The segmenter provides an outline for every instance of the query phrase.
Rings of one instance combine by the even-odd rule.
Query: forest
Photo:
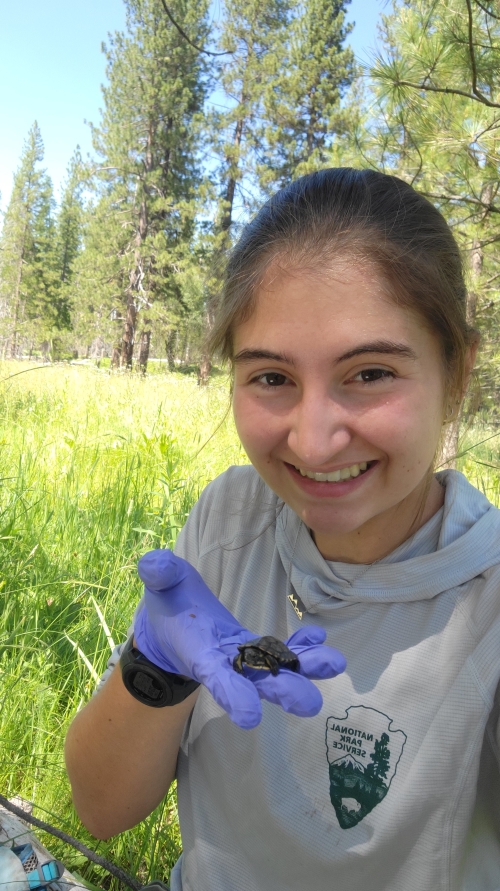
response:
[[[107,61],[101,118],[92,128],[94,156],[83,160],[78,147],[69,161],[59,204],[43,162],[43,137],[35,121],[27,136],[0,234],[0,354],[2,358],[93,359],[116,368],[146,370],[151,359],[162,360],[167,370],[198,368],[201,383],[210,375],[210,364],[203,345],[212,320],[226,254],[243,226],[265,197],[292,179],[325,166],[370,166],[404,178],[438,205],[452,227],[464,253],[469,285],[468,319],[482,332],[482,345],[475,407],[496,413],[497,332],[499,321],[497,244],[499,239],[500,18],[495,5],[484,0],[397,0],[380,20],[377,52],[369,65],[360,66],[346,40],[352,25],[346,25],[347,0],[245,0],[226,0],[220,22],[210,24],[208,0],[126,0],[127,30],[110,35],[102,48]]]

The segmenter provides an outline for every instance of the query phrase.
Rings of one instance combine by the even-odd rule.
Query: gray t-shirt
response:
[[[325,703],[316,718],[297,718],[264,701],[262,724],[248,731],[235,727],[204,687],[185,730],[178,759],[178,791],[183,853],[170,878],[172,891],[369,891],[498,891],[500,884],[499,682],[500,676],[500,514],[461,474],[451,471],[438,475],[446,489],[444,506],[416,535],[383,560],[364,566],[324,561],[301,520],[269,490],[251,467],[230,469],[206,489],[179,537],[176,552],[196,566],[207,583],[246,628],[285,639],[303,624],[320,624],[327,632],[327,642],[347,655],[347,671],[336,679],[317,682]]]

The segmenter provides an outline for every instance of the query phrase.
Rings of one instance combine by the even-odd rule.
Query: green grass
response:
[[[228,382],[219,375],[206,390],[198,388],[196,380],[183,374],[113,375],[90,366],[40,366],[0,363],[0,595],[2,602],[0,622],[0,792],[11,797],[16,793],[36,803],[35,814],[76,836],[145,882],[152,877],[166,880],[180,850],[175,791],[147,821],[109,842],[97,842],[84,830],[73,811],[62,758],[63,737],[73,714],[90,696],[111,650],[105,626],[115,641],[122,640],[141,592],[135,568],[140,555],[155,546],[171,546],[201,488],[229,465],[247,462],[228,414]],[[459,467],[496,505],[500,503],[500,436],[483,422],[464,437]],[[117,882],[59,841],[47,836],[45,843],[68,867],[99,887],[116,888]]]
[[[88,367],[19,366],[5,363],[0,369],[0,445],[2,457],[0,497],[0,595],[4,601],[0,621],[0,792],[9,796],[19,794],[37,804],[35,814],[72,833],[144,881],[151,877],[166,878],[181,849],[174,794],[146,821],[137,828],[105,843],[89,838],[73,811],[62,759],[62,742],[71,717],[90,695],[111,651],[104,626],[106,622],[115,641],[122,640],[141,592],[135,566],[140,555],[155,546],[172,546],[190,509],[204,485],[231,464],[246,462],[227,411],[229,393],[225,379],[201,390],[194,379],[176,375],[110,375]],[[46,840],[50,850],[96,885],[111,887],[106,874],[51,837]]]
[[[500,430],[481,419],[477,419],[475,424],[464,434],[459,445],[459,457],[457,461],[457,468],[465,474],[471,483],[484,493],[495,506],[500,507]]]

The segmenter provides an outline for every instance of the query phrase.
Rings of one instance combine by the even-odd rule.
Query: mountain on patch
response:
[[[340,768],[347,773],[348,772],[357,772],[361,774],[365,774],[365,769],[363,765],[352,756],[351,755],[347,755],[343,757],[338,759],[331,764],[336,766],[334,767]]]

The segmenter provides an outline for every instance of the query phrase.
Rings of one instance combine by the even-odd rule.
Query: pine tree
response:
[[[219,170],[220,192],[216,230],[219,234],[219,249],[229,246],[230,232],[234,222],[235,202],[239,198],[245,206],[253,205],[252,190],[255,184],[256,155],[259,145],[259,134],[262,111],[262,100],[268,79],[276,74],[275,56],[279,46],[285,38],[291,0],[269,0],[264,5],[257,0],[227,0],[219,46],[229,54],[220,68],[219,79],[229,107],[225,113],[214,116],[215,126],[223,135],[223,139],[216,141],[215,149],[221,158]]]
[[[87,228],[85,246],[79,274],[82,299],[93,306],[92,292],[106,295],[108,303],[101,311],[121,324],[121,336],[115,350],[115,363],[130,367],[141,313],[145,345],[149,343],[149,332],[168,307],[178,314],[185,304],[182,283],[186,269],[193,261],[191,246],[195,229],[196,189],[200,182],[197,154],[200,146],[199,124],[205,93],[203,57],[182,38],[167,17],[159,0],[127,0],[127,34],[114,34],[106,48],[108,85],[103,90],[105,103],[101,124],[93,129],[95,147],[101,157],[99,199]],[[177,0],[171,7],[195,42],[203,40],[206,3],[193,0]],[[142,366],[147,364],[147,350],[142,350]]]
[[[78,146],[68,165],[65,181],[63,184],[61,200],[57,215],[53,237],[53,252],[57,285],[54,300],[57,310],[59,323],[56,328],[72,328],[71,313],[73,302],[79,298],[74,282],[77,260],[82,249],[83,221],[84,216],[83,193],[86,174]]]
[[[83,194],[85,175],[79,147],[77,147],[68,167],[57,218],[55,248],[57,267],[61,282],[65,285],[69,285],[74,271],[75,261],[82,247],[83,203]]]
[[[369,162],[402,176],[438,205],[451,225],[469,263],[468,321],[482,332],[483,340],[479,370],[482,388],[481,405],[490,412],[497,412],[500,317],[500,300],[498,286],[500,271],[496,248],[500,236],[498,196],[500,185],[497,161],[500,147],[500,20],[490,4],[469,0],[443,0],[438,4],[428,0],[400,0],[394,4],[394,13],[383,18],[382,49],[372,70],[378,114],[374,114],[364,140],[365,156]],[[458,450],[459,419],[447,431],[443,457],[450,459]],[[479,401],[475,397],[468,411],[476,409]]]
[[[6,212],[0,244],[0,276],[1,326],[4,338],[4,352],[15,358],[27,343],[33,344],[51,334],[54,328],[64,327],[68,321],[67,314],[57,301],[58,282],[54,251],[54,224],[53,220],[54,202],[51,182],[45,171],[39,167],[44,155],[43,144],[39,128],[36,121],[30,130],[23,149],[19,167],[15,175],[11,198]]]
[[[282,186],[294,178],[317,169],[330,163],[331,149],[335,139],[349,131],[350,121],[349,111],[342,106],[342,100],[356,73],[352,48],[343,45],[353,26],[345,23],[347,0],[308,0],[308,2],[299,2],[290,21],[287,37],[274,55],[275,75],[268,80],[264,94],[261,162],[259,167],[260,181],[263,186]]]
[[[213,324],[214,305],[219,284],[218,278],[224,256],[234,237],[238,202],[247,210],[256,204],[257,179],[256,175],[262,102],[266,82],[275,70],[274,55],[283,38],[292,0],[269,0],[263,5],[256,0],[226,0],[218,48],[227,55],[217,67],[217,84],[227,104],[227,111],[214,111],[208,116],[207,125],[213,153],[219,158],[215,174],[217,192],[215,218],[209,241],[212,255],[204,280],[201,329],[205,336]],[[203,351],[200,360],[198,378],[200,384],[207,384],[211,368],[210,357]]]
[[[51,339],[57,332],[68,327],[70,321],[67,307],[60,294],[60,282],[55,249],[56,234],[55,211],[52,183],[49,177],[45,176],[41,182],[37,211],[34,216],[32,228],[33,244],[32,263],[25,277],[27,298],[24,309],[25,322],[24,333],[32,346],[42,338]]]

